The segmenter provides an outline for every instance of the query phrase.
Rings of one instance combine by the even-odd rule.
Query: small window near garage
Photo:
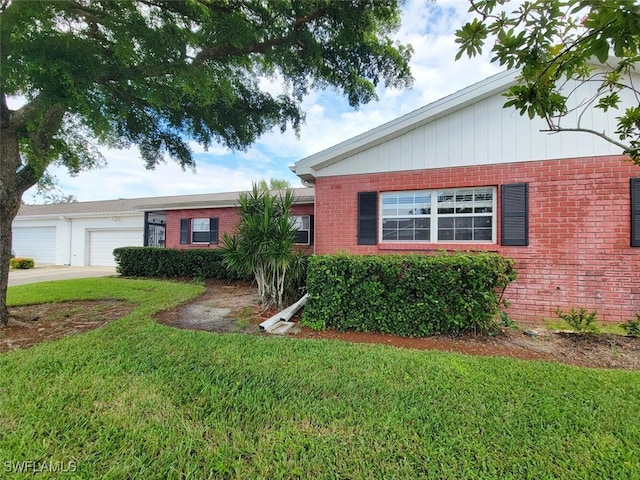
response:
[[[191,243],[196,244],[218,244],[218,218],[193,218],[190,223]]]
[[[458,242],[469,242],[480,243],[495,242],[495,187],[484,187],[482,188],[448,189],[444,190],[393,192],[382,193],[381,208],[381,225],[382,241],[403,241],[437,243]]]
[[[312,243],[313,215],[303,215],[301,216],[292,216],[291,218],[293,227],[296,229],[295,239],[295,243],[301,245],[309,245]]]

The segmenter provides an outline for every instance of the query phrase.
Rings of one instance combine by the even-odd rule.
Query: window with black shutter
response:
[[[527,246],[529,243],[528,230],[528,183],[502,185],[501,194],[501,244],[507,246]]]
[[[378,196],[377,192],[358,192],[358,245],[377,245],[377,209],[378,211],[377,200]]]
[[[630,180],[631,190],[631,247],[640,247],[640,178],[634,178]]]

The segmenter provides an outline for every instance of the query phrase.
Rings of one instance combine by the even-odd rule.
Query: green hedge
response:
[[[162,278],[173,277],[204,278],[212,278],[232,280],[246,280],[247,278],[227,270],[223,262],[223,253],[217,249],[177,249],[150,247],[121,247],[114,250],[114,255],[117,265],[117,271],[124,276],[143,277],[158,277]]]
[[[492,253],[440,253],[432,256],[424,255],[329,255],[310,257],[308,266],[307,285],[309,298],[302,317],[303,324],[319,330],[328,327],[343,331],[350,330],[388,333],[405,336],[423,336],[437,333],[458,332],[467,330],[488,331],[501,307],[504,288],[516,278],[513,261]]]

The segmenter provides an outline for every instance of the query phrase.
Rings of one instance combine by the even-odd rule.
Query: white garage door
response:
[[[142,246],[143,242],[143,229],[137,229],[135,230],[97,230],[89,232],[89,265],[96,266],[115,266],[115,261],[112,253],[115,248],[127,246]]]
[[[21,257],[32,258],[36,264],[51,264],[55,263],[56,257],[56,227],[13,227],[12,232],[12,247],[17,257]]]

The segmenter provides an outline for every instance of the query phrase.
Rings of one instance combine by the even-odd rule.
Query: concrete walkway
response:
[[[73,279],[91,277],[98,277],[116,275],[116,271],[115,267],[100,267],[96,266],[84,267],[48,265],[26,270],[10,270],[8,281],[8,286],[13,286],[47,281]]]

